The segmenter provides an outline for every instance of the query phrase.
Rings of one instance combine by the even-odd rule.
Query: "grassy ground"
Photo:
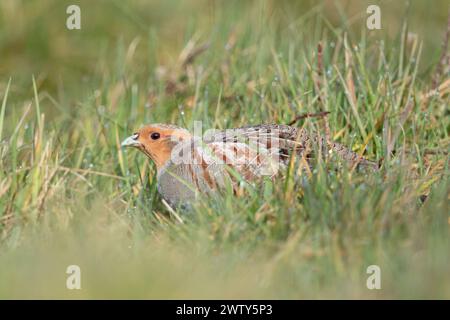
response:
[[[65,9],[72,1],[0,1],[0,198],[0,298],[419,298],[450,298],[449,185],[448,166],[450,81],[448,63],[439,64],[447,21],[448,1],[436,1],[432,6],[426,1],[379,1],[382,15],[382,31],[368,31],[365,26],[367,2],[361,1],[153,1],[75,1],[81,6],[82,30],[69,31],[65,27]],[[162,205],[155,189],[154,167],[141,153],[121,150],[118,143],[143,124],[154,122],[174,123],[190,128],[194,120],[202,120],[205,128],[225,128],[271,122],[288,123],[301,113],[330,111],[328,118],[300,120],[297,124],[330,131],[330,137],[383,164],[380,173],[367,175],[344,170],[330,174],[321,163],[300,189],[293,184],[294,174],[260,189],[245,189],[240,197],[226,196],[218,202],[201,202],[181,224]],[[81,266],[82,290],[66,290],[66,267],[72,263]],[[366,267],[374,264],[381,267],[381,290],[366,289]],[[429,195],[422,205],[421,195]]]

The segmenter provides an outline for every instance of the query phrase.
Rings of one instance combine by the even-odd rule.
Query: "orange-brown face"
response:
[[[124,140],[121,145],[123,147],[134,147],[140,150],[154,161],[159,171],[170,158],[173,147],[177,144],[177,142],[190,136],[189,132],[187,130],[173,126],[160,124],[149,125],[142,128],[129,137]]]

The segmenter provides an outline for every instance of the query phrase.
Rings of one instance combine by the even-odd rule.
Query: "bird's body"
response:
[[[158,190],[162,197],[172,206],[178,206],[189,202],[196,198],[197,194],[212,194],[228,185],[235,186],[239,180],[253,182],[265,177],[273,178],[278,176],[292,159],[296,159],[298,171],[310,170],[312,163],[312,158],[336,156],[351,166],[366,167],[376,169],[377,163],[365,159],[341,144],[331,142],[317,134],[309,134],[306,130],[287,125],[269,124],[208,132],[202,137],[194,136],[184,129],[173,125],[153,124],[144,127],[123,142],[122,146],[132,146],[138,148],[155,162],[157,170]]]

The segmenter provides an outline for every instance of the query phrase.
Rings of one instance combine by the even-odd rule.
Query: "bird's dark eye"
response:
[[[152,140],[156,140],[160,138],[160,133],[156,132],[153,132],[150,136]]]

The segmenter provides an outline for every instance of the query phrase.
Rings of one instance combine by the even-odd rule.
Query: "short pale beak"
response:
[[[141,143],[137,140],[138,138],[138,134],[135,134],[127,138],[121,143],[121,147],[137,147],[141,145]]]

